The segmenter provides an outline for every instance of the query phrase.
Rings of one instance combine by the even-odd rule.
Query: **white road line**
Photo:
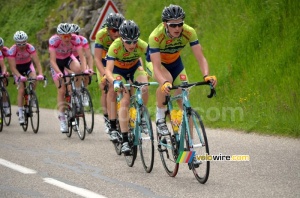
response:
[[[7,167],[22,173],[25,174],[33,174],[37,173],[37,171],[30,169],[14,163],[12,162],[10,162],[1,158],[0,159],[0,164]]]
[[[60,181],[56,180],[52,178],[43,178],[44,182],[51,184],[64,189],[81,196],[83,197],[90,198],[107,198],[103,196],[88,190],[78,187],[70,185]]]

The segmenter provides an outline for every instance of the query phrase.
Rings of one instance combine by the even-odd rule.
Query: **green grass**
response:
[[[186,13],[185,22],[196,29],[198,37],[210,67],[211,73],[218,76],[217,97],[210,99],[206,98],[209,89],[197,87],[191,91],[191,103],[196,108],[203,118],[205,125],[214,128],[231,128],[245,131],[296,137],[300,136],[299,114],[300,106],[299,99],[300,81],[300,50],[299,46],[300,36],[300,18],[298,12],[300,8],[300,2],[293,0],[253,0],[249,1],[233,0],[201,0],[197,1],[169,0],[152,1],[140,0],[121,0],[126,19],[133,19],[139,26],[141,30],[141,38],[147,41],[150,33],[161,21],[161,13],[163,8],[171,3],[181,5]],[[30,41],[37,45],[35,34],[45,26],[45,18],[50,15],[53,21],[50,27],[57,24],[60,20],[60,15],[66,16],[68,13],[64,10],[56,15],[56,10],[63,1],[19,1],[13,0],[8,2],[0,0],[1,6],[0,11],[4,17],[0,18],[0,36],[4,38],[7,44],[11,46],[13,33],[21,28],[29,34]],[[186,67],[190,81],[198,81],[203,79],[189,46],[182,51],[183,61]],[[38,94],[42,107],[55,108],[56,100],[56,90],[50,77],[48,88],[44,89],[39,86]],[[99,103],[100,92],[96,83],[92,83],[90,89],[93,96],[97,112],[102,112]],[[155,98],[150,97],[149,108],[153,115],[155,111]],[[16,98],[14,88],[9,87],[12,98]],[[151,96],[155,94],[155,88],[151,88]],[[46,38],[51,36],[49,32],[44,32]],[[17,2],[22,4],[18,7],[13,4]],[[48,58],[47,53],[41,57]]]

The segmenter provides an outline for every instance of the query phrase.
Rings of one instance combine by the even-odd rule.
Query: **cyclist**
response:
[[[215,76],[210,76],[208,64],[203,54],[202,49],[197,37],[195,30],[191,27],[184,23],[185,13],[180,6],[170,4],[169,6],[164,8],[162,12],[162,23],[157,26],[149,36],[149,47],[147,55],[147,60],[153,63],[147,65],[150,74],[156,79],[159,84],[159,86],[156,92],[157,107],[156,114],[156,123],[158,132],[164,135],[170,134],[169,133],[164,117],[165,115],[166,108],[163,104],[166,95],[170,93],[169,87],[172,87],[172,84],[176,85],[181,84],[182,81],[189,81],[180,56],[180,53],[184,46],[189,43],[203,75],[205,81],[211,81],[215,87],[217,82]],[[178,89],[177,93],[181,91]],[[151,73],[152,69],[154,73]]]
[[[9,76],[9,71],[8,73],[6,65],[4,61],[4,59],[9,56],[8,55],[9,48],[5,46],[4,45],[4,40],[0,37],[0,59],[1,71],[0,69],[1,74],[5,76]],[[3,104],[5,116],[9,116],[10,114],[10,109],[8,107],[8,103],[6,97],[6,95],[3,95]],[[6,86],[6,83],[4,83],[4,86]]]
[[[19,118],[19,123],[22,124],[24,123],[23,106],[23,97],[25,89],[24,84],[18,82],[23,82],[27,80],[27,77],[35,78],[38,80],[44,80],[42,69],[39,58],[36,51],[34,46],[27,42],[28,38],[27,34],[23,31],[17,31],[13,37],[15,43],[9,50],[8,56],[8,60],[11,70],[14,75],[15,80],[16,84],[19,84],[18,94],[17,98]],[[37,77],[34,65],[36,66],[39,75]]]
[[[140,82],[148,82],[147,73],[144,71],[141,57],[146,54],[147,48],[147,44],[144,40],[139,39],[140,33],[139,29],[135,22],[131,20],[124,20],[119,29],[120,34],[121,38],[116,39],[110,46],[106,57],[107,61],[107,65],[106,74],[107,78],[112,85],[109,89],[107,101],[108,101],[108,107],[110,110],[110,117],[111,121],[115,121],[116,117],[116,107],[115,103],[117,95],[115,91],[119,91],[122,83],[126,83],[126,81],[132,81],[136,80]],[[129,112],[130,96],[128,91],[123,91],[123,96],[120,102],[119,119],[121,131],[123,139],[121,151],[125,153],[130,151],[130,148],[128,144],[128,132]],[[117,133],[114,127],[111,122],[111,140],[116,142],[117,138]],[[147,87],[144,87],[143,101],[147,104],[148,96],[148,92]]]
[[[80,38],[83,51],[85,55],[87,62],[86,68],[82,68],[82,69],[84,72],[84,73],[92,75],[94,73],[93,68],[93,58],[89,45],[88,41],[84,36],[80,35],[79,36],[80,27],[76,24],[71,24],[71,25],[73,29],[73,33],[77,35]],[[80,61],[79,56],[77,52],[76,47],[73,47],[73,51],[72,52],[75,57]],[[82,102],[84,106],[89,106],[88,99],[87,101],[86,97],[83,97],[83,102]],[[85,77],[84,83],[86,87],[89,81],[89,77]],[[76,89],[80,90],[80,86]]]
[[[107,109],[107,94],[105,90],[104,90],[106,86],[108,86],[105,73],[106,61],[105,57],[107,53],[109,47],[115,39],[119,38],[119,28],[121,24],[124,20],[125,19],[122,14],[116,13],[110,13],[106,19],[105,23],[105,27],[99,30],[96,35],[95,45],[94,52],[94,57],[97,69],[97,73],[98,79],[102,79],[99,83],[99,88],[102,90],[101,93],[100,103],[103,109],[104,114],[105,128],[105,132],[108,133],[109,131],[110,126],[110,122],[108,117],[109,111],[109,109]],[[112,124],[115,125],[115,121],[113,119]]]
[[[64,104],[65,86],[61,86],[59,89],[59,79],[62,78],[65,72],[65,68],[77,74],[83,71],[81,68],[86,68],[86,60],[83,53],[82,48],[81,42],[80,38],[76,35],[72,34],[73,30],[72,26],[67,23],[60,23],[57,27],[57,34],[53,35],[49,40],[49,44],[50,62],[51,66],[50,68],[52,75],[53,80],[57,88],[57,99],[59,115],[60,125],[60,129],[62,133],[68,133],[68,126],[65,118],[64,109]],[[78,53],[81,64],[72,53],[73,46],[75,46]]]

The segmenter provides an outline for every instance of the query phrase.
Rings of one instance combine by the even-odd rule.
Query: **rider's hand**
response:
[[[63,73],[60,72],[60,73],[55,74],[60,78],[64,77],[63,76]]]
[[[10,75],[9,72],[7,72],[7,71],[3,73],[3,76],[8,77]]]
[[[164,93],[169,94],[170,90],[169,88],[172,88],[172,84],[170,82],[166,81],[165,81],[161,88],[161,91]]]
[[[84,74],[92,74],[94,72],[90,69],[86,69],[84,72]]]
[[[19,80],[20,82],[24,82],[27,81],[27,78],[21,75],[20,77],[19,75]]]
[[[117,92],[120,90],[120,89],[122,85],[122,81],[115,80],[113,81],[114,91]]]
[[[211,76],[208,75],[204,76],[204,81],[206,82],[210,81],[213,85],[214,86],[216,86],[217,82],[217,80],[216,76]]]
[[[40,80],[44,80],[44,76],[43,75],[39,75],[35,78],[39,81]]]

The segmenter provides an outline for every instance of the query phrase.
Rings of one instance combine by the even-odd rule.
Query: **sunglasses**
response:
[[[71,38],[71,34],[65,34],[61,35],[62,38],[66,39]]]
[[[115,29],[111,28],[113,29],[108,29],[113,33],[119,32],[119,29]]]
[[[184,23],[184,21],[183,21],[179,23],[167,23],[168,26],[172,28],[176,28],[178,25],[178,27],[182,27]]]
[[[122,39],[125,43],[129,45],[133,43],[134,44],[135,44],[139,41],[137,40],[126,40]]]
[[[24,42],[26,43],[16,43],[17,46],[24,46],[28,43]]]

